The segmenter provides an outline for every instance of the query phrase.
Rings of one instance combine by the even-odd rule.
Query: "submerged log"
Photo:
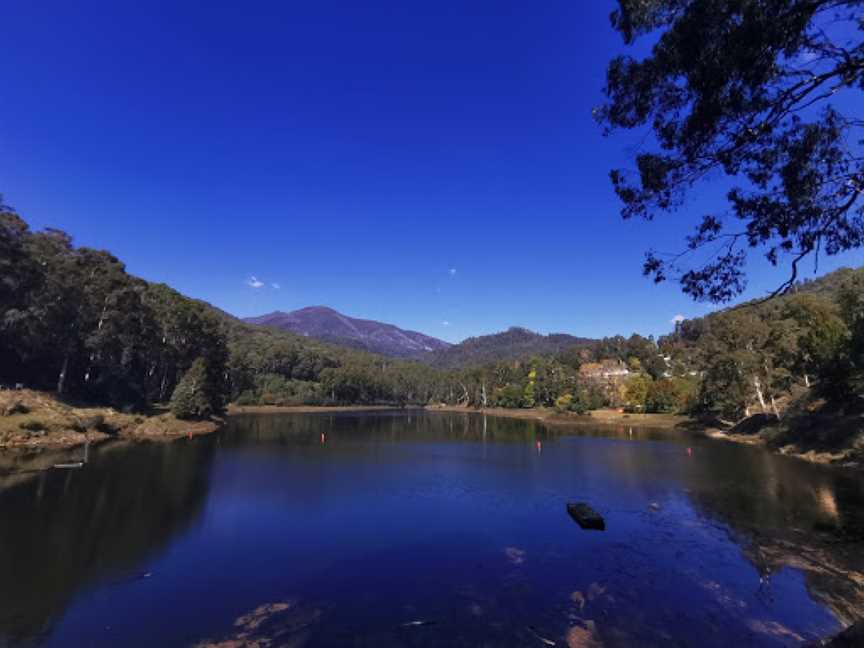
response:
[[[587,504],[583,502],[567,503],[567,511],[572,518],[577,522],[582,529],[591,530],[605,530],[605,522],[602,516]]]
[[[80,462],[58,463],[52,465],[56,469],[79,469],[84,467],[84,462],[78,461]]]

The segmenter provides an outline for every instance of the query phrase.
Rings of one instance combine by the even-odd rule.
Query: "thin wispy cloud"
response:
[[[281,285],[279,283],[275,283],[275,282],[271,284],[272,288],[276,290],[280,290],[281,289]]]
[[[445,320],[441,322],[441,325],[445,327],[449,327],[450,326],[450,322],[446,320]]]
[[[686,319],[684,315],[680,314],[676,314],[670,321],[671,324],[677,324],[682,322]]]
[[[265,285],[264,282],[260,281],[256,276],[252,275],[245,281],[246,285],[254,289],[259,289]]]
[[[457,272],[456,268],[450,268],[448,271],[450,277],[455,277],[457,273]]]

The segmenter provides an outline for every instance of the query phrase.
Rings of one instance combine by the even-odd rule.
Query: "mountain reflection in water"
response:
[[[0,645],[401,645],[582,645],[795,645],[833,632],[864,614],[863,554],[864,481],[860,476],[746,448],[638,428],[547,428],[538,422],[471,415],[405,411],[373,414],[251,415],[232,418],[229,427],[216,435],[169,443],[111,444],[96,448],[86,469],[0,477]],[[564,505],[571,500],[589,501],[606,519],[606,532],[583,532],[569,518]]]

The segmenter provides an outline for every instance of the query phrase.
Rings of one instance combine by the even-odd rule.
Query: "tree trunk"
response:
[[[57,394],[62,394],[64,393],[67,374],[68,370],[69,360],[69,355],[67,352],[64,356],[63,364],[58,378],[57,389]]]
[[[771,405],[774,413],[778,420],[781,418],[779,411],[777,407],[775,399],[773,395],[771,395],[770,398]]]
[[[807,373],[804,373],[804,382],[806,387],[808,388],[811,386],[809,376]]]
[[[756,394],[760,404],[763,414],[767,408],[766,403],[762,389],[761,383],[757,375],[753,375],[753,382]]]
[[[485,408],[487,407],[487,396],[485,382],[484,380],[482,383],[481,381],[481,399],[482,407]]]
[[[459,402],[460,404],[464,399],[464,405],[467,406],[470,402],[470,396],[468,390],[464,384],[460,383],[463,393],[462,397],[460,397]]]
[[[160,384],[159,401],[161,403],[165,402],[165,398],[167,387],[168,370],[166,366],[166,368],[163,372],[163,376]]]

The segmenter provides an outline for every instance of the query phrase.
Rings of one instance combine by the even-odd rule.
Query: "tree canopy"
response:
[[[623,205],[622,216],[652,219],[657,215],[681,210],[689,193],[701,180],[728,177],[727,209],[701,215],[695,230],[685,238],[682,252],[671,254],[648,251],[643,272],[658,282],[674,277],[693,299],[726,303],[745,289],[747,249],[759,249],[773,265],[789,264],[789,277],[775,292],[784,292],[796,283],[800,262],[809,256],[832,255],[864,245],[864,156],[862,150],[861,92],[864,88],[864,0],[621,0],[610,21],[628,45],[645,35],[657,40],[646,57],[618,56],[608,64],[606,102],[595,114],[607,133],[620,129],[649,128],[652,142],[635,155],[635,172],[616,169],[609,175]]]

